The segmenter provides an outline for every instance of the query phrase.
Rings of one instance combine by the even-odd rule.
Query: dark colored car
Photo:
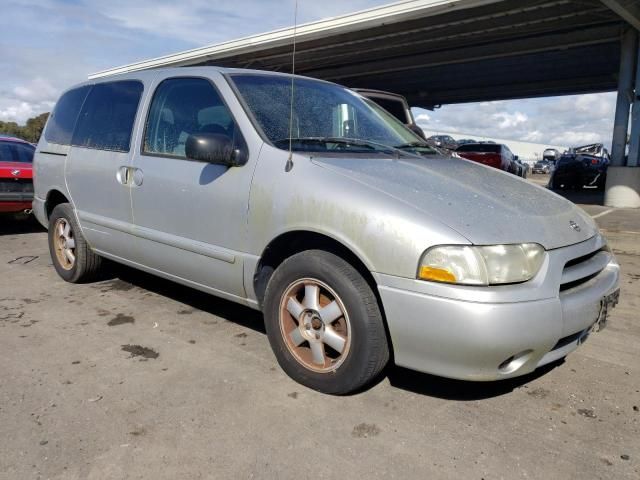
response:
[[[474,143],[463,145],[457,148],[456,153],[461,157],[489,166],[509,172],[518,175],[518,167],[514,161],[515,157],[506,145],[493,143]]]
[[[405,97],[399,94],[377,90],[365,89],[355,89],[353,90],[376,103],[403,123],[411,130],[422,138],[425,138],[424,132],[416,123],[407,101]]]
[[[33,195],[32,164],[35,148],[32,144],[17,138],[0,136],[0,213],[17,213],[31,210]]]
[[[581,189],[585,187],[596,187],[599,189],[604,189],[607,169],[610,161],[609,154],[606,148],[601,144],[592,144],[574,148],[561,155],[555,166],[549,181],[549,188],[556,190],[577,189]]]
[[[532,169],[532,173],[535,174],[547,174],[551,172],[552,168],[552,163],[547,160],[540,160],[535,163]]]
[[[519,159],[517,155],[514,155],[513,162],[515,165],[516,170],[514,173],[519,176],[523,178],[527,178],[529,171],[529,165],[521,160]]]
[[[477,140],[469,139],[460,139],[456,141],[458,147],[467,144],[478,143]]]
[[[452,137],[448,135],[435,135],[426,139],[428,144],[439,148],[451,150],[456,150],[458,147],[456,140]]]

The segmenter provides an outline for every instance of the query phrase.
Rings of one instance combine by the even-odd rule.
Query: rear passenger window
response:
[[[74,146],[114,151],[129,152],[132,131],[138,106],[143,89],[142,83],[138,81],[119,81],[115,82],[97,84],[93,86],[82,108],[72,140]]]
[[[45,133],[45,138],[47,142],[65,145],[69,145],[73,134],[73,130],[76,124],[80,110],[90,88],[90,86],[84,86],[69,91],[62,95],[58,101],[47,123],[47,127]]]
[[[165,155],[186,158],[185,145],[188,136],[195,133],[214,133],[229,136],[234,142],[240,134],[235,127],[231,114],[214,87],[208,80],[195,78],[172,78],[162,82],[155,91],[149,112],[146,125],[143,152],[153,154]]]

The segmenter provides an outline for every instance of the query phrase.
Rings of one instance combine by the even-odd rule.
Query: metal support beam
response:
[[[633,102],[631,118],[631,126],[629,148],[628,157],[626,165],[630,167],[636,167],[640,166],[640,162],[639,158],[640,152],[640,48],[637,48],[636,57],[637,57],[635,79],[635,91],[633,97]]]
[[[618,96],[615,121],[611,164],[607,172],[604,201],[605,206],[628,208],[640,208],[640,168],[638,168],[638,155],[640,144],[640,97],[640,73],[636,69],[636,64],[640,70],[640,62],[637,62],[640,52],[638,45],[638,35],[636,29],[629,29],[625,34],[622,41],[621,63],[620,70]],[[632,119],[630,150],[626,167],[624,158],[629,116],[629,107],[632,100],[634,105]],[[635,93],[631,90],[635,77]]]
[[[608,7],[626,21],[637,30],[640,30],[640,7],[638,0],[601,0],[603,4]]]
[[[629,112],[633,95],[633,86],[635,70],[636,56],[638,48],[638,37],[636,29],[629,29],[623,34],[621,49],[621,58],[618,85],[618,90],[612,144],[611,165],[616,166],[625,166],[625,155],[629,117]]]

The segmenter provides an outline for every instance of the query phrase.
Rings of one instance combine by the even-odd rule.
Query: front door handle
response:
[[[116,174],[116,178],[119,183],[125,186],[129,184],[130,178],[130,174],[129,172],[130,168],[126,166],[123,166],[119,167]]]
[[[135,168],[126,166],[122,166],[117,169],[116,177],[117,181],[123,185],[128,186],[134,185],[138,187],[142,185],[143,181],[143,174],[142,170]]]

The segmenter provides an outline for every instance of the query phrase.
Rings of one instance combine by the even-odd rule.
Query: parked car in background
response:
[[[532,173],[535,174],[547,174],[551,172],[552,166],[551,162],[547,160],[540,160],[536,162],[535,163],[532,169]]]
[[[477,140],[469,139],[460,139],[456,141],[456,143],[458,147],[462,145],[474,143],[478,143],[478,141]]]
[[[209,67],[182,67],[133,72],[80,84],[63,93],[50,116],[36,152],[34,214],[47,228],[52,263],[60,278],[73,283],[86,282],[98,274],[102,258],[108,258],[262,311],[267,335],[277,361],[288,375],[306,386],[326,393],[343,394],[359,390],[377,378],[391,358],[401,366],[448,377],[479,381],[497,380],[522,375],[564,357],[582,344],[594,325],[601,326],[618,297],[619,267],[593,219],[569,201],[490,168],[437,155],[427,159],[412,152],[410,145],[423,142],[380,106],[336,84],[279,73]],[[521,199],[536,198],[536,210]]]
[[[427,138],[427,143],[433,146],[444,149],[451,150],[456,150],[458,147],[456,140],[452,137],[448,135],[435,135]]]
[[[35,149],[33,145],[21,139],[5,136],[0,136],[0,213],[9,213],[30,212],[32,207],[33,193],[32,165]]]
[[[557,149],[550,148],[543,150],[543,160],[546,160],[552,164],[556,164],[554,163],[560,158],[561,154]]]
[[[606,182],[606,174],[610,159],[608,150],[600,143],[573,148],[561,155],[555,166],[549,181],[549,188],[556,190],[575,189],[581,189],[585,187],[595,187],[603,190]]]
[[[489,166],[518,175],[519,168],[514,161],[514,155],[506,145],[493,143],[474,143],[460,146],[456,150],[457,155],[464,158]]]
[[[416,123],[408,103],[405,97],[399,94],[383,91],[367,89],[353,89],[363,96],[375,102],[407,126],[411,130],[425,140],[424,132]]]

